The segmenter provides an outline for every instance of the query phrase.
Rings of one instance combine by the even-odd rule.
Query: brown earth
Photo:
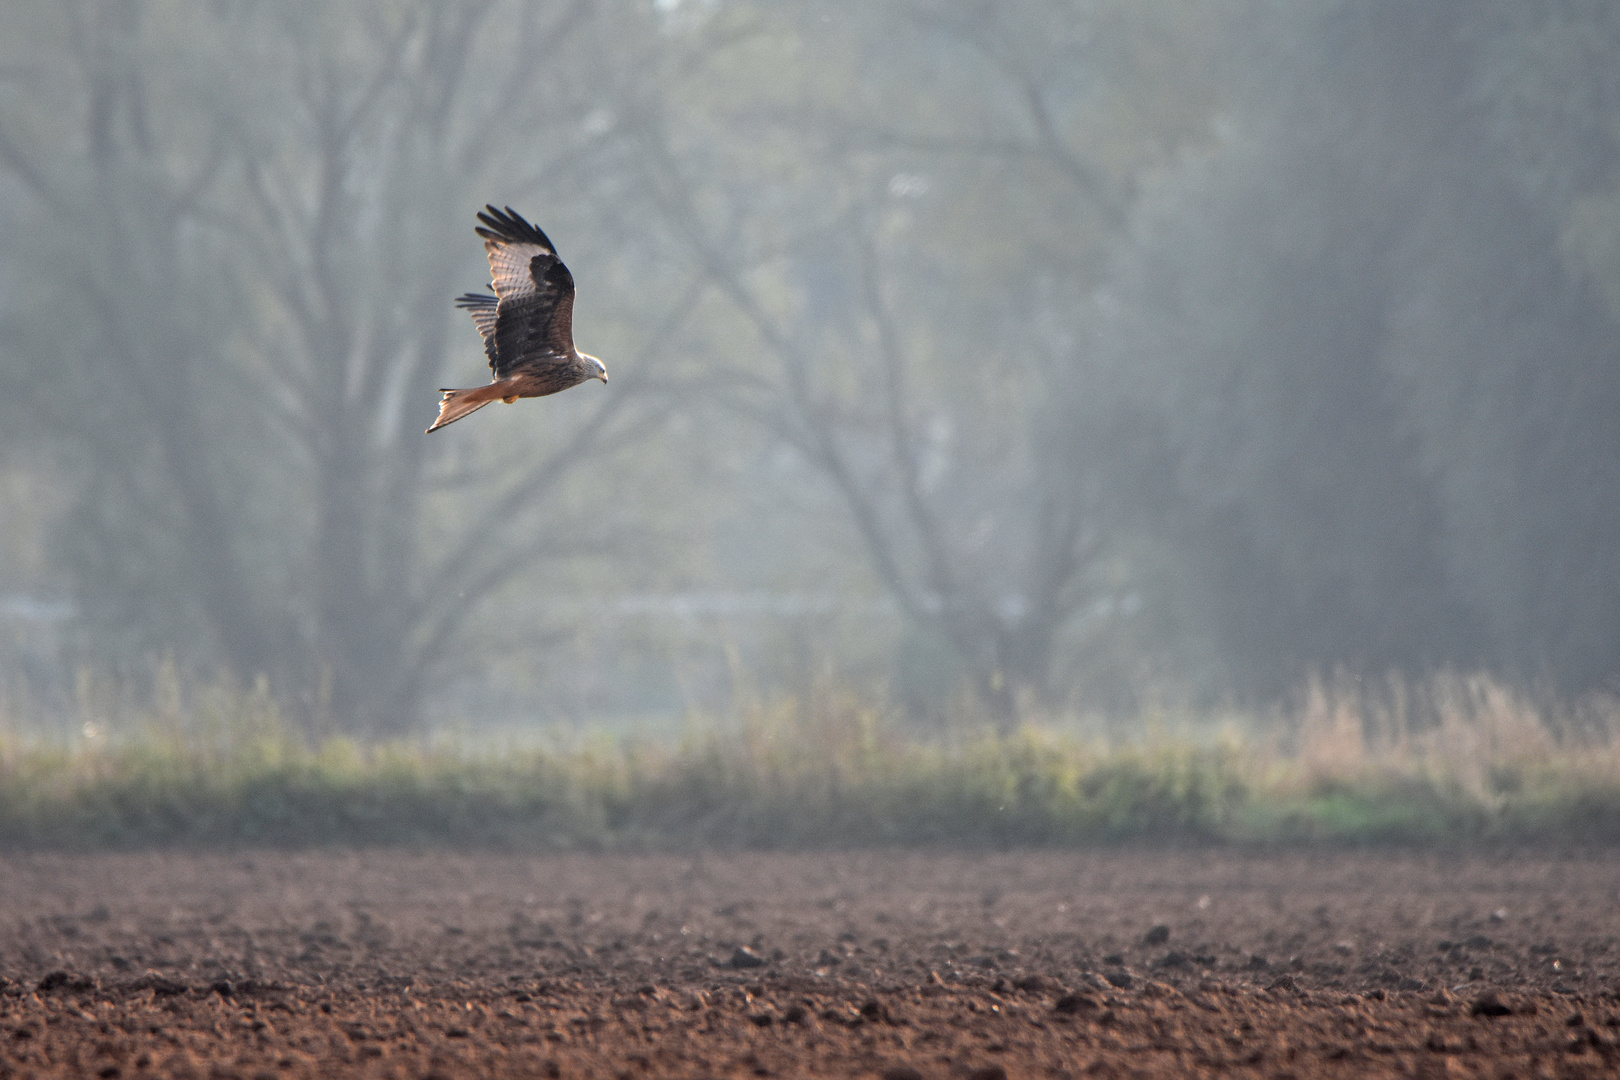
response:
[[[0,857],[0,1076],[464,1076],[993,1078],[1031,1076],[1620,1076],[1620,853],[1239,853],[1230,851],[949,854],[906,852],[665,856],[366,853],[40,855]]]

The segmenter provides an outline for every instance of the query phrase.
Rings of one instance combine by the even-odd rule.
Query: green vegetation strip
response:
[[[1588,754],[1497,764],[1474,778],[1428,767],[1424,761],[1323,764],[1262,752],[1232,740],[1215,747],[1173,740],[1111,748],[1037,729],[951,740],[924,739],[869,721],[805,729],[787,721],[694,732],[673,748],[624,740],[588,741],[574,747],[486,749],[443,743],[362,744],[338,737],[315,743],[283,734],[210,740],[176,735],[87,740],[68,747],[0,739],[0,848],[61,850],[241,844],[482,846],[529,850],[579,849],[784,848],[909,844],[1072,845],[1129,840],[1437,842],[1491,838],[1620,841],[1620,775]]]

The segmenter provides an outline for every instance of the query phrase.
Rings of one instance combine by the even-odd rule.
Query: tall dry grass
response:
[[[188,684],[169,669],[140,708],[119,694],[83,693],[79,723],[70,737],[26,734],[23,725],[0,728],[0,846],[91,847],[179,844],[473,844],[531,848],[736,846],[777,847],[890,844],[1059,845],[1122,841],[1451,841],[1510,837],[1620,841],[1620,702],[1602,696],[1571,702],[1519,690],[1486,676],[1440,673],[1417,682],[1312,681],[1291,705],[1265,717],[1226,718],[1217,737],[1173,733],[1214,730],[1214,724],[1112,723],[1109,737],[1059,723],[1030,724],[1008,735],[969,725],[947,732],[911,728],[881,703],[829,683],[798,699],[742,699],[731,719],[692,721],[679,739],[660,741],[586,733],[500,743],[448,735],[370,743],[294,729],[263,685]]]
[[[1616,827],[1612,808],[1620,803],[1620,698],[1598,693],[1571,700],[1510,685],[1487,674],[1440,671],[1416,682],[1397,675],[1375,683],[1346,678],[1312,679],[1266,737],[1254,741],[1245,755],[1252,782],[1278,804],[1314,804],[1320,816],[1331,806],[1385,807],[1386,816],[1412,815],[1421,805],[1430,826],[1444,830],[1484,832],[1550,828],[1573,835],[1605,834]]]

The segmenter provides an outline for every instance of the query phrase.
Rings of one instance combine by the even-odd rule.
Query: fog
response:
[[[1316,674],[1476,670],[1573,694],[1614,685],[1620,661],[1620,9],[1602,0],[1031,0],[1025,4],[502,0],[66,0],[0,6],[0,680],[9,712],[73,717],[94,684],[138,689],[159,670],[266,685],[294,716],[364,734],[399,734],[438,724],[653,723],[831,683],[881,698],[918,721],[1131,711],[1150,701],[1268,702]],[[578,281],[575,342],[605,361],[613,381],[484,411],[427,437],[439,390],[487,378],[479,334],[451,299],[489,280],[473,214],[486,203],[512,206],[547,231]]]

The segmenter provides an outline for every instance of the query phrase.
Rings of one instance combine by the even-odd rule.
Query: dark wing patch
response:
[[[496,368],[497,358],[495,335],[497,320],[497,297],[487,294],[467,293],[455,300],[455,306],[468,311],[481,335],[492,370]]]
[[[571,356],[574,352],[574,345],[572,339],[572,312],[575,296],[575,291],[571,287],[560,300],[553,315],[550,332],[550,341],[553,348],[564,356]]]
[[[530,264],[531,289],[506,295],[499,300],[495,332],[496,360],[494,364],[495,378],[504,378],[521,369],[540,370],[572,362],[571,317],[574,293],[574,281],[566,266],[552,253],[538,253],[532,257]]]
[[[547,337],[549,346],[563,357],[570,357],[574,350],[571,331],[575,284],[570,271],[559,259],[536,256],[531,263],[531,273],[537,284],[537,290],[544,295],[557,295],[556,304],[550,316]]]

